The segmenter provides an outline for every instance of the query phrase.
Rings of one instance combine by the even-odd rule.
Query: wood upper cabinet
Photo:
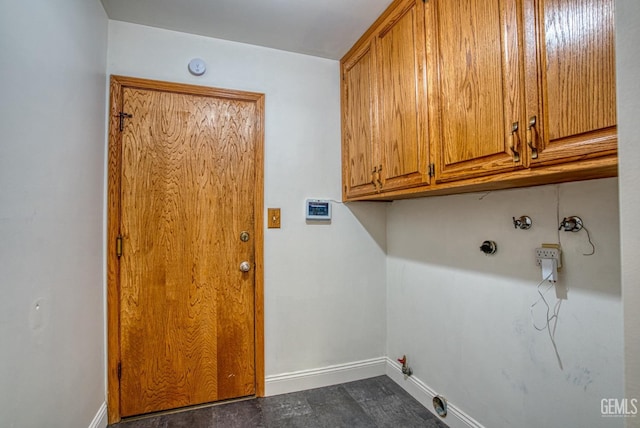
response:
[[[614,32],[614,0],[527,0],[525,4],[525,44],[527,51],[526,79],[527,89],[527,141],[531,151],[531,166],[535,167],[596,157],[615,153],[617,149]]]
[[[443,182],[552,165],[569,165],[577,161],[615,154],[617,142],[615,86],[614,25],[614,0],[471,0],[457,1],[433,0],[437,9],[441,131],[437,181]]]
[[[378,170],[383,191],[401,188],[406,188],[428,183],[428,139],[427,110],[424,3],[422,0],[408,0],[400,3],[381,25],[376,35],[378,83],[378,114],[379,130],[378,137],[380,152]]]
[[[379,184],[374,180],[377,169],[377,151],[374,156],[376,128],[376,96],[375,51],[375,39],[371,39],[350,58],[342,64],[342,97],[343,179],[343,198],[376,193]]]
[[[617,175],[617,147],[614,30],[614,0],[395,0],[342,60],[343,156],[344,199],[390,199],[497,189],[613,176]]]
[[[374,193],[379,193],[428,184],[429,155],[428,144],[425,42],[425,23],[424,4],[422,0],[405,0],[396,3],[371,29],[369,37],[361,41],[342,59],[343,170],[344,199]]]
[[[509,0],[433,0],[436,9],[438,58],[440,72],[439,88],[440,118],[441,130],[437,174],[438,181],[448,181],[519,169],[525,166],[521,132],[524,103],[522,63],[523,58],[520,40],[520,2]]]

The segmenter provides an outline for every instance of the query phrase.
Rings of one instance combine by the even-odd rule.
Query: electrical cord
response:
[[[548,273],[550,274],[540,282],[537,286],[537,291],[540,296],[530,307],[530,312],[533,326],[539,331],[544,331],[549,325],[550,320],[549,313],[550,307],[544,296],[550,289],[554,287],[555,284],[551,281],[549,285],[542,293],[539,288],[552,276],[552,273]],[[542,301],[544,303],[547,309],[547,317],[546,319],[547,323],[542,327],[537,327],[533,314],[533,310],[536,305]]]
[[[595,254],[596,250],[596,248],[593,242],[592,242],[589,230],[584,226],[584,224],[582,228],[586,231],[589,244],[591,245],[592,249],[591,253],[583,253],[584,256],[591,256]]]
[[[556,224],[560,224],[560,185],[556,185]],[[560,230],[558,230],[557,233],[557,239],[558,245],[562,246],[561,245],[561,239]]]
[[[555,286],[555,283],[551,282],[549,286],[543,291],[541,291],[541,286],[553,275],[551,273],[539,283],[536,288],[540,297],[530,306],[530,312],[532,324],[536,330],[541,331],[547,330],[552,345],[561,370],[563,369],[562,363],[555,340],[555,335],[559,313],[562,301],[559,298],[553,308],[553,315],[551,315],[551,307],[544,296],[549,290]],[[546,324],[542,327],[537,327],[533,313],[534,307],[542,301],[546,307]],[[551,325],[553,321],[553,328]]]
[[[560,220],[560,185],[556,185],[556,224],[562,224]],[[582,225],[582,229],[586,230],[588,241],[592,249],[591,253],[583,253],[583,256],[591,256],[595,254],[596,250],[595,244],[592,241],[589,230],[587,228],[583,223]],[[560,227],[557,232],[557,239],[558,243],[562,248],[561,240]]]
[[[488,191],[484,193],[478,200],[482,200],[494,191]]]

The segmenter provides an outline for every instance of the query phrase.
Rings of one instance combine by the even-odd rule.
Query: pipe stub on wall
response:
[[[489,240],[485,240],[480,247],[480,250],[486,255],[491,255],[496,253],[497,249],[497,244],[493,241]]]

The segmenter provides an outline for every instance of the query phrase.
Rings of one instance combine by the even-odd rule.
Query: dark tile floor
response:
[[[110,427],[115,428],[251,428],[255,427],[274,428],[298,427],[303,428],[338,428],[342,427],[355,428],[359,427],[446,428],[447,426],[387,376],[373,378],[322,388],[275,396],[235,402],[169,414],[158,415],[140,419],[122,422]]]

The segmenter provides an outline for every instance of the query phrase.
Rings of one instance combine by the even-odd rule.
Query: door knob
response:
[[[247,261],[243,261],[240,265],[239,269],[240,269],[241,272],[248,272],[251,268],[251,266],[249,262]]]

